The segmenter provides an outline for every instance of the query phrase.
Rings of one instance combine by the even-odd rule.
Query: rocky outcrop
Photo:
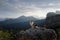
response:
[[[48,13],[47,15],[45,23],[46,21],[46,27],[55,29],[56,28],[60,28],[60,14],[55,14],[51,16],[48,16]],[[52,12],[51,14],[53,14]]]
[[[25,31],[21,31],[18,35],[18,36],[17,40],[57,40],[57,35],[54,30],[50,29],[29,29]]]
[[[46,16],[48,17],[55,16],[57,14],[53,12],[49,12],[49,14],[48,12]]]
[[[60,32],[59,34],[58,29],[60,29],[60,11],[56,11],[56,13],[52,12],[49,12],[47,15],[45,22],[46,28],[53,29],[56,31],[57,35],[57,39],[59,40],[59,36]]]

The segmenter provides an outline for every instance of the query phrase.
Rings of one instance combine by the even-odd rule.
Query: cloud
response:
[[[29,16],[33,16],[46,17],[44,16],[48,13],[47,12],[51,11],[55,11],[60,9],[60,1],[59,3],[60,0],[48,0],[50,1],[46,0],[0,0],[0,17],[4,17],[2,18],[6,17],[4,18],[8,17],[11,18],[17,17],[22,15]]]

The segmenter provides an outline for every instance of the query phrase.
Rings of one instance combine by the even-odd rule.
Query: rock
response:
[[[49,12],[48,14],[47,12],[47,17],[55,16],[57,14],[53,12]]]
[[[21,32],[20,32],[18,36],[20,36],[16,39],[21,40],[22,40],[21,38],[23,38],[23,39],[24,40],[30,39],[31,40],[56,40],[57,39],[57,35],[54,30],[50,29],[28,29],[28,30]]]
[[[46,27],[54,29],[56,28],[60,28],[60,14],[55,14],[57,15],[46,17],[45,23],[46,21],[45,25],[46,23]]]

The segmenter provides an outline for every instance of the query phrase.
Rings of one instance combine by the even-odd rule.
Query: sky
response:
[[[60,10],[60,0],[0,0],[0,18],[16,18],[23,15],[26,16],[33,16],[38,18],[42,17],[46,17],[46,14],[49,12],[55,12],[56,10]]]

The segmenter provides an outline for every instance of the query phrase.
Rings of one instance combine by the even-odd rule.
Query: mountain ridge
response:
[[[10,18],[5,19],[4,21],[0,21],[0,22],[4,22],[8,24],[13,23],[25,22],[27,22],[31,20],[35,21],[38,20],[40,20],[32,16],[25,17],[27,16],[22,16],[14,19]]]

